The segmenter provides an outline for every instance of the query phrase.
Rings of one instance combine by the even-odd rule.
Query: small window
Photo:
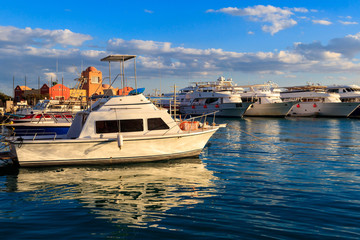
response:
[[[210,98],[206,99],[205,103],[208,104],[214,103],[214,102],[218,101],[218,98]]]
[[[112,133],[119,132],[119,121],[115,120],[110,120],[112,121],[96,121],[96,133]]]
[[[143,131],[143,120],[141,119],[133,119],[129,120],[120,120],[120,131],[123,132],[130,132]]]
[[[91,83],[99,83],[99,77],[95,76],[92,76],[91,79]]]
[[[151,119],[147,119],[148,126],[148,130],[158,130],[169,129],[169,126],[160,118],[149,118]]]

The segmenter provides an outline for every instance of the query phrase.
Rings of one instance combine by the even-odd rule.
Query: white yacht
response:
[[[248,109],[252,102],[242,102],[240,95],[240,93],[244,89],[235,85],[231,79],[224,80],[226,79],[223,77],[219,77],[216,82],[196,82],[191,86],[180,90],[180,93],[176,96],[177,102],[180,107],[180,113],[190,115],[198,115],[207,114],[216,111],[216,116],[227,117],[242,117],[246,110]]]
[[[245,86],[241,86],[246,90],[241,93],[241,98],[243,102],[249,102],[253,103],[245,112],[244,116],[259,117],[285,117],[296,102],[283,102],[280,97],[280,90],[275,83],[270,83]]]
[[[332,86],[327,86],[326,91],[330,93],[336,93],[340,95],[340,100],[343,102],[360,102],[360,87],[356,85],[330,85]]]
[[[88,110],[77,113],[67,134],[66,138],[60,139],[38,139],[27,140],[20,138],[15,138],[10,141],[12,153],[16,156],[21,167],[36,166],[67,165],[94,164],[105,164],[131,162],[142,162],[196,156],[200,153],[209,139],[220,128],[214,123],[210,125],[192,120],[177,122],[164,110],[158,108],[141,94],[122,96],[115,96],[100,99],[91,106]],[[110,62],[114,61],[121,62],[123,67],[126,60],[135,59],[135,55],[111,55],[101,60]]]
[[[327,92],[332,93],[336,93],[340,95],[340,100],[343,102],[356,102],[360,103],[360,87],[356,85],[330,85],[332,86],[327,86]],[[353,111],[349,117],[360,117],[360,106]]]
[[[360,103],[347,103],[341,102],[339,94],[333,93],[329,93],[325,91],[326,87],[325,86],[309,85],[304,86],[286,87],[284,91],[281,92],[281,98],[285,101],[299,101],[299,103],[295,104],[291,110],[290,109],[289,115],[293,117],[315,117],[313,116],[322,117],[347,117],[358,107]]]

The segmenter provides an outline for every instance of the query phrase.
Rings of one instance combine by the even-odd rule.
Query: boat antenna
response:
[[[162,93],[161,88],[161,80],[162,76],[161,75],[160,60],[160,56],[157,58],[159,59],[158,63],[159,67],[159,83],[160,87],[159,91],[160,95],[159,98],[160,96],[160,108],[162,106],[161,97]],[[155,96],[156,98],[156,93]]]
[[[136,95],[138,93],[137,90],[138,89],[137,86],[137,82],[136,67],[136,58],[134,58],[134,71],[135,83]]]
[[[176,105],[177,105],[176,98],[176,84],[174,84],[174,108],[173,106],[174,110],[173,109],[174,113],[173,116],[174,114],[174,119],[176,122],[176,110],[177,112]]]
[[[109,60],[109,83],[111,86],[111,64]]]

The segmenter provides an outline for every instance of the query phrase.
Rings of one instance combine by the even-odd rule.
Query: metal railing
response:
[[[9,134],[6,138],[9,141],[14,141],[20,139],[25,140],[35,140],[36,138],[47,139],[51,139],[55,140],[57,137],[58,136],[56,132],[47,132],[43,129],[30,129],[32,130],[27,129],[25,130],[17,130],[15,133],[15,131]]]

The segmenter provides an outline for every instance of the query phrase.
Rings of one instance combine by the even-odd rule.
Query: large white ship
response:
[[[180,113],[188,115],[198,115],[207,114],[216,111],[216,116],[227,117],[242,117],[252,103],[253,102],[242,102],[240,94],[244,89],[233,83],[232,79],[225,79],[224,77],[220,77],[214,82],[194,82],[193,85],[180,90],[179,94],[176,96],[177,102],[180,107]]]
[[[304,86],[285,87],[285,90],[280,93],[283,101],[299,101],[299,103],[295,104],[289,113],[290,116],[297,117],[347,117],[358,107],[360,103],[354,102],[341,102],[339,94],[326,92],[326,86],[310,85]]]

